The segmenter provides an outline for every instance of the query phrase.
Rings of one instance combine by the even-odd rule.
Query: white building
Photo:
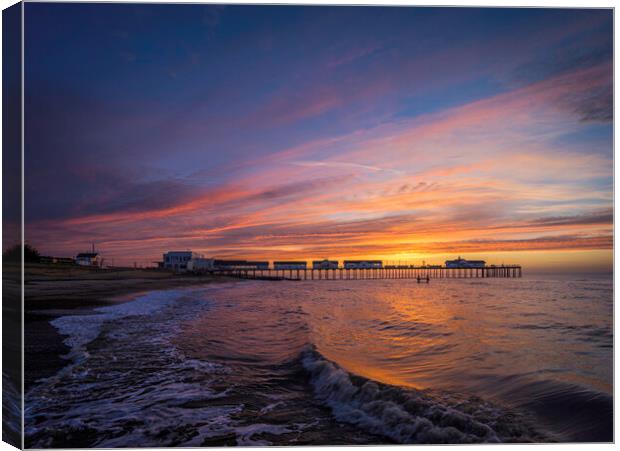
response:
[[[446,268],[483,268],[486,266],[486,262],[481,260],[468,260],[464,259],[459,256],[457,260],[446,260],[445,263]]]
[[[89,253],[80,253],[76,255],[75,262],[76,264],[82,266],[93,266],[97,267],[101,266],[101,260],[98,253],[94,252]]]
[[[203,258],[203,255],[190,251],[171,251],[163,254],[163,267],[167,269],[171,269],[177,272],[184,272],[188,269],[187,265],[190,260],[195,259]]]

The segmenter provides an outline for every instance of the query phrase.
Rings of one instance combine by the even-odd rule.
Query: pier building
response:
[[[275,261],[274,264],[274,270],[305,270],[307,267],[307,263],[304,261]]]
[[[380,260],[345,260],[343,263],[345,269],[378,269],[383,267],[383,262]]]
[[[445,263],[446,268],[483,268],[486,266],[486,262],[482,260],[468,260],[464,259],[459,256],[458,259],[452,260],[446,260]]]
[[[312,266],[314,270],[321,269],[337,269],[339,264],[338,261],[328,260],[329,259],[325,259],[323,260],[317,260],[312,262]]]

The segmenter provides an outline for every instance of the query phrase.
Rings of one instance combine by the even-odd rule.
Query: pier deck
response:
[[[470,278],[522,278],[522,267],[517,265],[509,266],[492,266],[481,268],[448,268],[444,267],[392,268],[355,269],[338,268],[334,269],[287,269],[283,270],[267,269],[242,269],[216,270],[211,272],[217,274],[246,279],[275,280],[368,280],[395,279],[419,279]]]

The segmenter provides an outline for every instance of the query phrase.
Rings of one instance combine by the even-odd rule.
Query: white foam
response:
[[[293,430],[285,426],[269,424],[258,423],[246,426],[236,427],[235,431],[237,435],[237,445],[242,446],[266,446],[272,444],[265,440],[253,439],[253,436],[266,433],[273,435],[280,435],[293,432]]]
[[[264,414],[270,412],[279,406],[287,404],[283,401],[279,401],[274,403],[269,404],[261,409],[260,412],[260,414]]]
[[[329,407],[337,420],[353,424],[375,434],[386,436],[399,443],[450,443],[499,442],[513,437],[500,437],[490,425],[495,425],[505,412],[488,405],[481,405],[473,412],[463,412],[450,405],[429,397],[422,392],[383,385],[370,381],[354,383],[347,372],[335,364],[325,359],[313,349],[304,351],[302,363],[310,375],[316,396]],[[521,441],[527,441],[526,429],[520,429],[520,424],[513,424],[514,431]]]
[[[234,433],[230,417],[239,407],[210,405],[209,400],[226,396],[226,391],[210,386],[218,374],[225,373],[227,369],[218,364],[189,358],[172,343],[184,321],[206,312],[211,305],[198,290],[170,290],[149,293],[128,303],[98,308],[95,314],[66,316],[53,321],[60,333],[68,334],[66,342],[71,348],[72,363],[53,376],[35,385],[26,395],[26,438],[29,448],[56,447],[71,437],[88,436],[97,437],[89,446],[104,447],[158,445],[162,443],[184,444],[189,441],[199,446],[205,438],[186,434],[186,427],[196,427],[206,435],[210,429],[216,433],[224,429]],[[103,344],[87,352],[87,345],[99,337]]]
[[[70,315],[57,318],[50,322],[61,334],[68,336],[63,342],[71,348],[70,357],[84,351],[86,345],[94,340],[99,336],[102,327],[106,322],[115,320],[125,317],[151,314],[168,306],[182,295],[182,290],[166,290],[164,291],[154,291],[139,297],[129,302],[93,309],[98,313],[86,315]]]

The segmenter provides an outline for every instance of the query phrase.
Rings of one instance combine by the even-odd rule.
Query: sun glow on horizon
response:
[[[459,255],[538,268],[610,268],[613,243],[613,186],[611,14],[605,11],[522,10],[518,17],[506,11],[474,9],[454,15],[449,9],[384,8],[368,30],[369,9],[275,8],[268,10],[249,7],[217,9],[218,22],[208,32],[189,4],[178,8],[185,27],[180,34],[153,5],[135,6],[148,12],[139,24],[133,14],[99,17],[96,6],[60,5],[49,11],[45,5],[31,4],[26,28],[31,45],[26,64],[26,92],[41,93],[26,99],[27,149],[32,158],[26,160],[26,240],[47,255],[72,255],[94,243],[115,264],[151,264],[169,249],[191,249],[222,258],[274,259],[365,258],[435,264]],[[130,30],[145,25],[154,41],[188,52],[153,54],[136,35],[108,36],[108,29]],[[75,34],[71,40],[57,38],[53,18],[58,11]],[[415,44],[423,30],[429,37],[450,37],[422,47]],[[51,79],[70,94],[60,103]],[[464,13],[479,24],[475,33],[463,19]],[[57,81],[58,66],[66,67],[65,79]],[[280,19],[296,28],[281,27]]]

